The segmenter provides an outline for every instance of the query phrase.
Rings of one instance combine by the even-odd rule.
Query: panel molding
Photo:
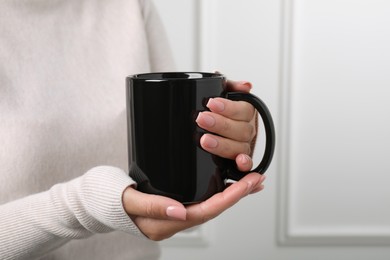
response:
[[[292,60],[294,47],[293,45],[295,5],[296,0],[282,0],[282,7],[280,17],[281,18],[280,67],[279,91],[280,95],[279,104],[280,117],[278,137],[278,151],[279,155],[277,168],[279,173],[278,186],[278,204],[277,241],[279,245],[284,246],[390,246],[390,230],[385,227],[371,226],[366,226],[346,228],[334,226],[325,231],[323,227],[307,227],[303,228],[295,226],[291,223],[291,214],[294,210],[289,200],[291,192],[290,168],[291,162],[291,127],[292,95],[294,90],[292,84],[293,71],[292,64]]]
[[[216,68],[212,67],[215,66],[217,57],[214,55],[219,52],[217,52],[218,41],[217,38],[218,24],[217,26],[219,8],[217,0],[196,0],[197,20],[197,61],[197,69],[201,71],[211,71]]]

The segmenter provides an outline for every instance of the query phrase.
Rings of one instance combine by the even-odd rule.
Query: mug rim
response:
[[[184,72],[178,71],[180,72],[159,72],[143,73],[135,74],[128,76],[129,79],[136,80],[159,82],[163,81],[182,80],[191,80],[214,79],[223,79],[225,78],[223,74],[219,73],[206,72],[192,71],[188,71]]]

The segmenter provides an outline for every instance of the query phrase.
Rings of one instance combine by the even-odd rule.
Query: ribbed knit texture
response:
[[[127,175],[127,145],[125,79],[128,75],[144,72],[173,70],[171,55],[161,23],[150,0],[0,0],[0,259],[112,260],[119,259],[158,259],[159,249],[157,243],[145,239],[123,209],[122,202],[123,189],[134,183]]]
[[[0,245],[1,259],[29,258],[41,255],[46,252],[65,243],[71,239],[79,239],[88,237],[95,233],[104,233],[117,230],[143,236],[124,211],[122,203],[122,196],[124,189],[135,183],[124,172],[117,168],[106,166],[102,166],[91,169],[84,175],[69,182],[53,186],[49,191],[33,195],[9,204],[0,206]],[[11,234],[16,234],[11,240]]]

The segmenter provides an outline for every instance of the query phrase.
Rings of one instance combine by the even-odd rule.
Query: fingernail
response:
[[[207,114],[203,113],[199,113],[197,118],[196,121],[200,126],[209,127],[210,127],[214,126],[216,121],[215,121],[214,117],[211,116]]]
[[[248,155],[242,154],[240,156],[239,154],[239,159],[241,163],[246,165],[247,164],[250,162],[250,157]]]
[[[207,148],[216,148],[218,145],[218,141],[214,138],[208,135],[203,135],[201,139],[201,144]]]
[[[240,81],[239,83],[249,88],[250,90],[252,88],[252,84],[250,82],[246,81]]]
[[[175,219],[182,220],[186,220],[186,209],[182,207],[174,206],[169,206],[168,208],[167,206],[166,212],[167,216],[168,216]]]
[[[206,106],[211,110],[216,112],[220,112],[224,111],[225,107],[224,103],[220,101],[213,98],[210,98],[208,101],[207,105]]]

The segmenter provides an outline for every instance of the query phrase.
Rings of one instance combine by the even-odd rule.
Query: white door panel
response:
[[[275,158],[267,174],[266,189],[260,193],[247,198],[216,219],[193,231],[182,233],[162,243],[162,259],[246,259],[261,259],[324,260],[330,258],[344,260],[373,259],[378,260],[390,258],[390,191],[388,187],[390,182],[390,115],[390,10],[390,1],[380,0],[153,0],[160,11],[173,47],[179,70],[220,70],[232,79],[249,80],[254,84],[253,92],[267,103],[275,119],[277,132],[277,148]]]
[[[288,244],[329,244],[333,245],[348,244],[390,244],[390,209],[389,205],[390,191],[388,184],[390,180],[390,164],[388,157],[390,150],[390,139],[386,138],[390,130],[390,105],[387,101],[390,97],[390,74],[386,70],[390,70],[390,32],[387,27],[390,22],[390,2],[382,1],[331,1],[287,0],[283,16],[285,18],[283,76],[287,78],[284,82],[281,95],[285,95],[283,106],[286,117],[282,126],[285,139],[280,147],[283,151],[281,172],[284,179],[282,214],[286,216],[281,224],[283,228],[282,240]]]

